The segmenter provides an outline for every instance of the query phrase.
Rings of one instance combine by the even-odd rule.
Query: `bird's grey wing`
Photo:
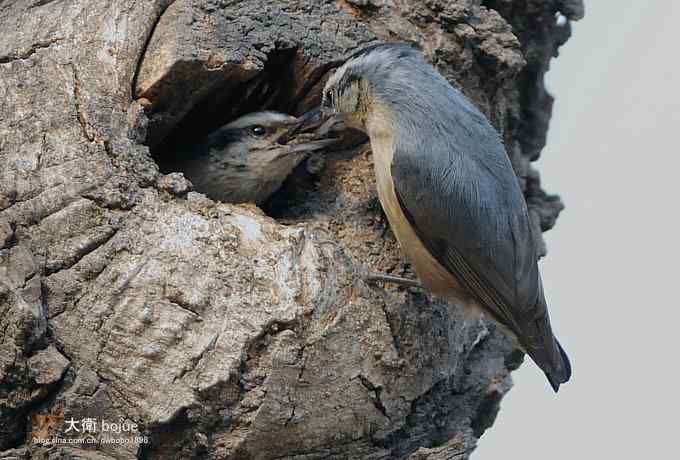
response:
[[[555,391],[570,378],[571,370],[569,359],[552,332],[537,262],[537,252],[526,205],[510,163],[499,140],[492,136],[476,136],[469,130],[458,131],[459,137],[447,137],[446,143],[435,140],[427,145],[415,145],[410,139],[397,143],[391,167],[396,194],[404,213],[422,242],[442,266],[446,268],[493,317],[513,332],[527,352],[545,373]]]
[[[410,221],[423,243],[440,263],[499,321],[521,338],[525,322],[545,314],[545,303],[538,300],[542,295],[536,252],[526,205],[511,167],[499,145],[486,145],[486,149],[501,149],[486,156],[484,161],[464,153],[431,150],[439,148],[456,149],[456,145],[405,146],[408,148],[430,148],[427,155],[397,150],[394,155],[392,167],[396,194],[404,213]]]

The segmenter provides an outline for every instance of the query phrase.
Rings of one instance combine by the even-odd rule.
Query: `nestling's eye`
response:
[[[259,125],[256,125],[251,128],[251,132],[256,136],[262,136],[266,134],[266,130],[264,127]]]

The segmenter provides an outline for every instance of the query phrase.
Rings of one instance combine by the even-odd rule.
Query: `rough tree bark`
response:
[[[380,213],[372,177],[370,152],[364,146],[328,156],[325,171],[316,178],[299,171],[265,213],[253,207],[224,205],[206,199],[178,174],[160,175],[164,155],[175,143],[192,140],[239,114],[265,107],[297,114],[317,103],[324,76],[349,51],[377,40],[416,42],[442,73],[479,105],[503,134],[509,154],[524,187],[536,226],[549,230],[562,207],[559,199],[542,192],[537,173],[529,166],[544,146],[552,100],[542,85],[549,61],[569,35],[569,22],[583,16],[582,0],[399,0],[135,0],[0,0],[0,415],[0,458],[201,459],[466,459],[495,417],[501,399],[511,386],[510,373],[521,361],[501,332],[481,321],[465,321],[457,309],[416,291],[366,286],[359,275],[366,269],[404,274],[409,271]],[[130,444],[42,445],[31,443],[31,432],[65,434],[63,419],[91,417],[101,421],[137,423],[148,444],[129,436]],[[101,430],[90,434],[99,441],[125,436]],[[55,428],[37,426],[48,415],[57,421]]]

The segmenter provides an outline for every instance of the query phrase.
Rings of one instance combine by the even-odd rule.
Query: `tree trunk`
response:
[[[196,192],[180,174],[161,174],[168,153],[179,141],[191,141],[240,114],[265,108],[298,114],[318,103],[325,75],[350,51],[378,40],[415,42],[445,77],[477,103],[500,131],[529,203],[535,226],[550,229],[563,205],[541,190],[537,173],[529,166],[544,146],[552,100],[543,87],[543,75],[557,49],[570,35],[569,21],[583,16],[581,0],[323,0],[135,0],[0,0],[0,279],[0,450],[0,458],[177,459],[467,459],[484,430],[493,423],[501,399],[511,386],[510,372],[522,361],[501,332],[485,321],[465,319],[460,310],[413,289],[367,286],[361,279],[366,270],[412,276],[382,216],[376,195],[370,153],[363,145],[326,156],[326,169],[315,177],[300,168],[266,209],[216,203]],[[94,440],[87,444],[38,444],[33,439],[55,436]],[[97,422],[91,433],[67,431],[69,420]]]

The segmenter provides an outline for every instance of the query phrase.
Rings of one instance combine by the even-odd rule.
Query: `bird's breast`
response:
[[[391,128],[374,124],[367,126],[374,158],[374,165],[379,199],[392,229],[403,251],[410,261],[422,284],[433,293],[449,299],[453,297],[458,300],[466,299],[467,295],[454,276],[435,259],[419,238],[404,213],[396,195],[391,169],[395,148],[394,136]]]

